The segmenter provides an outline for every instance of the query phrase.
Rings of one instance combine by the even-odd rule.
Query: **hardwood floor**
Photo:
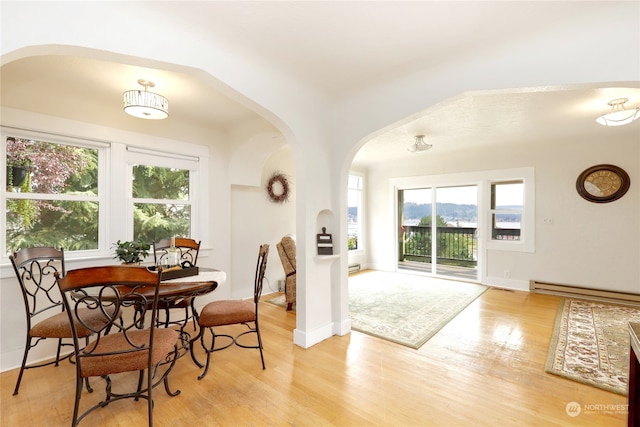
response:
[[[554,296],[489,289],[417,351],[357,332],[341,337],[334,337],[305,350],[292,344],[292,332],[295,326],[295,314],[269,303],[261,302],[261,324],[265,346],[266,370],[262,370],[258,351],[234,347],[214,354],[208,376],[202,381],[197,380],[200,371],[187,356],[179,360],[171,376],[172,387],[183,390],[178,397],[168,397],[161,386],[154,390],[155,426],[371,426],[621,426],[626,425],[626,412],[614,413],[606,405],[627,405],[625,397],[545,373],[544,368],[559,298]],[[59,367],[49,367],[26,371],[19,396],[11,396],[18,370],[1,373],[1,426],[69,426],[74,393],[74,367],[67,362]],[[80,425],[121,426],[146,425],[146,402],[120,401],[96,411],[84,420]],[[582,404],[582,412],[576,417],[569,416],[565,408],[570,401]],[[93,380],[95,391],[88,400],[102,398],[101,381]]]

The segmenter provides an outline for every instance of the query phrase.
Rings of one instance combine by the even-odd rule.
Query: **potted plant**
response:
[[[124,264],[138,264],[143,261],[145,257],[149,255],[150,251],[150,245],[142,240],[139,239],[131,241],[118,241],[112,245],[115,249],[114,253],[115,253],[114,259],[119,259]]]
[[[7,150],[6,177],[7,186],[16,187],[21,187],[30,172],[32,163],[30,159],[24,156],[28,153]]]

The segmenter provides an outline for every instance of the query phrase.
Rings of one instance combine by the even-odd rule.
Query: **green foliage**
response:
[[[7,197],[7,215],[6,240],[7,252],[12,252],[22,247],[39,246],[63,247],[68,250],[96,249],[98,244],[98,206],[97,202],[59,200],[36,198],[19,198]],[[10,192],[29,193],[78,195],[97,196],[98,151],[94,149],[10,137],[6,139],[7,147],[7,164],[29,164],[29,173],[20,188],[11,187]]]
[[[421,218],[420,222],[417,224],[420,226],[431,226],[432,221],[432,217],[429,215],[430,216],[425,216]],[[437,215],[436,218],[436,226],[439,227],[444,227],[449,226],[447,222],[441,215]]]
[[[139,263],[143,261],[145,257],[149,255],[151,246],[147,243],[139,239],[131,241],[118,241],[112,245],[115,249],[114,253],[115,253],[114,259],[118,259],[122,262],[127,264],[134,263]]]
[[[87,250],[98,249],[99,207],[98,201],[56,200],[42,195],[88,196],[93,197],[98,196],[98,150],[61,144],[8,137],[6,141],[7,147],[7,165],[29,165],[29,173],[21,187],[8,187],[7,191],[14,193],[39,193],[37,198],[7,197],[6,245],[8,254],[22,247],[41,246],[63,247],[67,250]],[[134,203],[134,239],[144,242],[151,242],[177,235],[187,236],[191,234],[191,208],[183,202],[189,199],[189,170],[137,165],[133,169],[133,197],[139,199],[146,199],[144,203]],[[13,173],[8,168],[7,174]]]
[[[358,245],[357,236],[348,236],[348,250],[353,250],[358,249]]]
[[[165,200],[167,202],[145,203],[134,203],[134,238],[153,242],[165,238],[178,235],[186,236],[190,235],[191,215],[190,205],[176,202],[189,199],[189,171],[160,167],[138,165],[133,167],[133,197],[147,199]]]

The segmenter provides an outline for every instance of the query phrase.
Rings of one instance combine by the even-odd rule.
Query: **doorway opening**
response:
[[[478,281],[478,247],[477,230],[478,224],[477,185],[466,186],[434,187],[398,190],[398,269],[419,271],[434,275],[463,280]]]

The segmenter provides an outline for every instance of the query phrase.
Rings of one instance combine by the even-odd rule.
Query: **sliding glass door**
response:
[[[399,190],[398,195],[399,232],[398,237],[398,268],[422,271],[436,275],[469,280],[477,280],[477,187],[473,185]]]

